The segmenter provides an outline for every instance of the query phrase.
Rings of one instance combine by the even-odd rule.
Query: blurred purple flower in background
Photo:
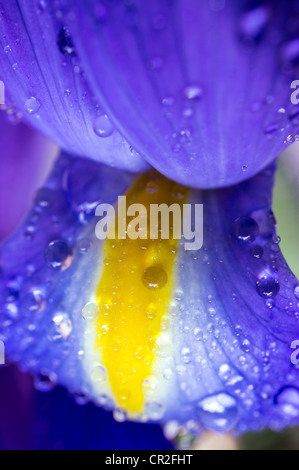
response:
[[[36,389],[49,394],[35,397],[30,379],[9,368],[2,371],[1,424],[9,423],[12,433],[0,432],[2,448],[119,448],[170,449],[158,424],[171,423],[195,436],[206,430],[240,433],[268,428],[279,430],[299,422],[299,380],[297,367],[291,362],[291,343],[299,339],[298,282],[280,252],[276,222],[271,207],[276,165],[275,158],[297,137],[299,108],[289,100],[299,64],[299,5],[298,1],[168,0],[124,0],[48,1],[0,0],[0,78],[5,85],[5,104],[1,113],[0,206],[1,221],[0,272],[0,336],[8,359],[33,376]],[[143,411],[128,411],[127,403],[138,393],[138,386],[116,392],[110,374],[94,351],[94,319],[89,319],[103,266],[108,264],[104,244],[95,237],[95,209],[101,202],[113,204],[137,182],[140,174],[154,169],[174,182],[175,198],[204,205],[204,244],[201,250],[185,252],[180,244],[175,256],[175,273],[159,334],[152,338],[144,333],[144,351],[130,349],[129,339],[116,330],[105,349],[138,355],[137,371],[123,370],[115,360],[113,374],[122,378],[122,384],[130,383],[132,372],[141,376],[147,350],[156,357],[153,375],[142,383]],[[136,301],[131,318],[121,320],[139,328],[143,323]],[[165,178],[150,176],[151,192],[156,184],[162,186]],[[19,411],[15,404],[18,386],[22,397]],[[161,246],[155,255],[160,263],[164,260]],[[55,386],[63,386],[76,399],[76,405],[63,389]],[[123,423],[128,419],[150,424]],[[132,258],[128,276],[137,261]],[[17,427],[21,432],[10,438]],[[107,411],[113,410],[115,422]]]

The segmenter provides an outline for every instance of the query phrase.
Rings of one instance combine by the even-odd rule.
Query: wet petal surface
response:
[[[70,14],[70,28],[94,92],[121,132],[143,157],[162,174],[188,186],[208,188],[232,185],[249,178],[268,165],[284,148],[286,143],[294,142],[298,127],[298,106],[291,103],[291,82],[295,79],[298,62],[298,32],[295,27],[298,10],[296,2],[258,2],[240,1],[213,2],[192,0],[119,1],[89,1],[76,3],[79,13]],[[88,42],[82,31],[89,34]]]
[[[185,425],[189,432],[196,434],[205,429],[223,432],[256,430],[266,426],[278,429],[298,422],[298,370],[291,358],[293,341],[299,339],[297,279],[290,271],[280,252],[275,220],[271,208],[274,167],[270,167],[251,180],[234,187],[215,191],[191,191],[153,172],[137,179],[130,174],[114,171],[93,162],[63,155],[43,189],[36,195],[34,207],[22,229],[1,247],[0,258],[3,274],[1,284],[1,337],[10,358],[35,374],[35,386],[42,391],[50,390],[58,383],[68,388],[80,404],[90,400],[113,411],[117,422],[128,419],[166,423],[170,420]],[[146,238],[145,209],[164,202],[167,206],[175,203],[178,209],[203,204],[203,247],[199,236],[197,246],[190,247],[193,222],[185,224],[184,238],[173,236],[177,227],[174,223],[169,236],[155,240]],[[101,241],[94,235],[99,218],[93,215],[98,203],[114,204],[120,195],[125,195],[132,211],[129,225],[124,225],[124,212],[119,204],[116,228],[125,229],[124,235]],[[135,208],[139,214],[138,224],[133,218]],[[152,228],[163,230],[159,222]],[[133,231],[140,236],[132,240]]]
[[[14,120],[24,119],[60,146],[70,152],[99,161],[103,161],[112,166],[132,171],[139,171],[146,168],[146,164],[118,132],[90,90],[70,33],[64,22],[64,8],[61,2],[30,2],[22,1],[1,2],[0,26],[2,33],[0,40],[0,58],[1,70],[0,79],[4,82],[5,88],[6,107]]]

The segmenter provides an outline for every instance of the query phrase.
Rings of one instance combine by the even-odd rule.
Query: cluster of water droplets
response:
[[[93,245],[93,229],[86,229],[84,236],[79,229],[82,225],[76,212],[72,212],[65,199],[72,194],[63,191],[63,176],[71,167],[72,159],[66,156],[56,167],[47,185],[37,192],[32,209],[27,219],[16,235],[1,248],[1,259],[4,265],[0,296],[1,300],[0,310],[1,338],[5,343],[10,359],[20,362],[22,369],[32,371],[35,376],[35,386],[42,391],[51,390],[57,382],[68,384],[71,390],[78,394],[78,401],[83,402],[80,378],[82,376],[84,353],[81,322],[85,321],[77,310],[80,297],[76,279],[73,275],[73,264],[79,263],[89,271],[86,260]],[[12,258],[17,249],[18,255],[15,265],[4,261]],[[85,284],[88,290],[89,281],[85,278]],[[86,398],[88,391],[83,390]],[[65,369],[65,364],[69,364]]]

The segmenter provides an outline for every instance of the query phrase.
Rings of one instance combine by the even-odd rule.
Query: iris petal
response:
[[[275,165],[245,183],[222,190],[190,191],[152,172],[136,180],[132,175],[107,168],[88,160],[62,155],[45,186],[36,196],[34,208],[21,230],[1,247],[0,262],[3,273],[1,283],[1,337],[9,357],[34,373],[36,387],[43,391],[50,390],[58,383],[68,388],[80,404],[90,400],[109,409],[114,409],[114,416],[119,422],[128,419],[164,422],[175,421],[186,426],[190,432],[197,433],[204,429],[243,432],[268,426],[278,429],[298,422],[299,373],[291,358],[293,340],[298,340],[299,329],[297,281],[281,255],[271,203]],[[201,249],[185,251],[186,238],[146,241],[120,239],[103,242],[96,238],[94,210],[99,202],[113,204],[123,193],[130,200],[144,204],[179,201],[179,206],[190,203],[204,205],[204,243]]]
[[[249,178],[268,165],[284,148],[284,141],[291,142],[298,127],[297,106],[291,104],[291,81],[295,79],[298,60],[298,36],[291,20],[297,13],[295,2],[235,2],[231,0],[224,2],[200,2],[196,0],[159,1],[97,1],[89,0],[83,3],[76,1],[79,13],[71,16],[70,25],[88,77],[97,97],[114,121],[121,132],[143,157],[162,174],[183,184],[194,187],[209,188],[232,185]]]
[[[23,124],[12,125],[3,111],[0,111],[0,145],[1,149],[0,170],[0,239],[2,239],[15,229],[30,207],[34,191],[45,179],[57,151],[56,147],[52,143],[35,131]]]
[[[22,116],[28,122],[50,138],[61,147],[73,153],[91,158],[98,161],[104,161],[109,165],[132,171],[139,171],[147,167],[145,163],[117,131],[90,91],[69,32],[63,21],[63,8],[46,2],[13,1],[0,3],[1,12],[0,27],[2,32],[0,46],[1,79],[5,83],[6,105],[15,116]]]

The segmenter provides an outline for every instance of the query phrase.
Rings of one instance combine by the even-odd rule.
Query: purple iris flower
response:
[[[299,5],[297,1],[169,0],[118,0],[54,1],[0,0],[0,78],[5,86],[5,104],[1,113],[0,232],[0,337],[8,359],[33,376],[37,391],[49,391],[60,385],[76,398],[75,406],[59,387],[33,406],[32,414],[45,415],[45,442],[30,444],[38,447],[109,448],[109,440],[98,436],[112,428],[128,448],[169,448],[156,423],[166,426],[170,422],[196,436],[205,430],[240,433],[268,428],[279,430],[299,423],[299,370],[291,359],[292,345],[299,339],[298,282],[281,254],[275,218],[271,209],[277,157],[298,135],[299,107],[291,102],[292,82],[298,78],[299,50]],[[115,335],[109,336],[101,355],[120,350],[112,370],[100,361],[94,348],[95,322],[95,294],[107,262],[105,243],[95,236],[95,209],[100,203],[114,204],[134,186],[142,174],[154,171],[173,181],[177,198],[188,190],[187,202],[204,205],[203,248],[187,252],[180,243],[175,255],[175,273],[158,335],[142,341],[155,357],[154,374],[144,380],[141,387],[144,404],[142,411],[126,410],[131,394],[138,396],[132,375],[142,376],[143,364],[149,365],[141,350],[129,350],[126,320],[139,335],[140,322],[136,305],[136,322],[122,318],[123,330],[114,322]],[[136,354],[141,366],[123,368],[121,356]],[[114,423],[101,407],[112,410],[117,421],[135,420],[150,424]],[[50,172],[48,162],[57,149],[44,136],[62,149]],[[76,419],[86,428],[97,429],[97,434],[79,432]],[[123,384],[134,383],[133,387],[115,391],[120,376]],[[138,426],[145,437],[136,444]],[[33,197],[37,181],[46,180]],[[136,268],[132,258],[128,276]],[[101,419],[107,424],[100,429],[96,428]],[[102,307],[111,308],[108,301]]]

